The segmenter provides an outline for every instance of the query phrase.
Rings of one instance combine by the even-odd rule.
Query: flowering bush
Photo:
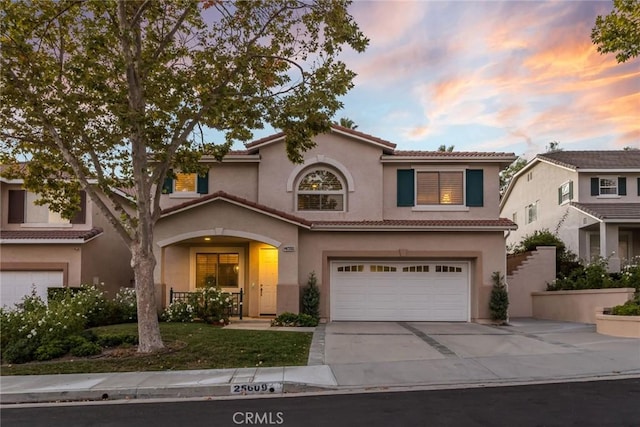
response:
[[[165,309],[161,315],[161,320],[168,322],[192,322],[195,317],[195,311],[194,307],[188,302],[180,299],[173,302],[167,307]]]
[[[591,289],[633,287],[640,291],[640,257],[636,257],[632,262],[623,267],[620,273],[616,273],[612,274],[608,272],[608,259],[600,257],[588,264],[580,267],[574,270],[566,277],[557,278],[551,283],[547,285],[547,290],[551,291],[558,290],[570,290]]]
[[[165,310],[162,315],[162,319],[168,322],[190,322],[199,319],[212,324],[228,324],[230,309],[233,303],[232,295],[217,288],[213,287],[200,288],[195,292],[190,293],[187,300],[177,300],[170,304]]]
[[[135,299],[135,294],[129,290],[122,292],[113,301],[106,298],[104,292],[95,286],[83,286],[79,291],[75,289],[61,288],[50,294],[48,305],[33,292],[12,309],[0,308],[0,344],[2,349],[1,356],[3,362],[14,363],[22,363],[34,360],[47,360],[64,355],[68,352],[85,355],[90,353],[94,354],[100,350],[91,340],[81,336],[85,328],[122,322],[126,320],[131,321],[131,312],[135,313],[135,303],[132,308],[131,298]],[[81,350],[74,351],[74,348],[83,346]]]
[[[121,288],[115,296],[113,302],[113,304],[119,312],[119,317],[123,323],[132,322],[137,322],[137,298],[134,288]]]

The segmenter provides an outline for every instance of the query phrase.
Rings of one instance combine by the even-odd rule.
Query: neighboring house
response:
[[[175,291],[190,291],[213,283],[230,292],[245,291],[244,313],[252,316],[277,314],[287,311],[298,312],[301,295],[311,272],[317,275],[321,298],[321,316],[329,320],[466,321],[489,318],[488,305],[493,271],[505,272],[505,233],[517,227],[508,219],[499,218],[499,171],[516,159],[513,153],[396,151],[394,144],[357,131],[334,125],[329,133],[315,136],[316,146],[304,154],[304,164],[293,164],[287,159],[283,133],[248,143],[246,151],[229,153],[220,163],[209,157],[200,160],[210,166],[207,176],[177,173],[164,183],[163,213],[154,230],[157,283]]]
[[[75,287],[85,284],[104,284],[104,288],[112,295],[122,286],[130,286],[134,275],[130,265],[130,252],[119,236],[88,199],[85,193],[81,192],[82,208],[71,221],[64,219],[57,213],[34,203],[38,199],[38,195],[27,191],[22,187],[23,180],[0,178],[0,201],[1,211],[0,234],[0,306],[12,306],[33,290],[46,300],[47,287]]]
[[[514,176],[501,202],[501,215],[511,219],[518,224],[518,229],[509,235],[507,242],[510,246],[519,243],[525,235],[529,235],[537,230],[548,229],[558,235],[565,243],[569,249],[587,261],[599,256],[609,259],[610,271],[619,271],[622,264],[640,254],[640,150],[616,151],[557,151],[538,155]]]

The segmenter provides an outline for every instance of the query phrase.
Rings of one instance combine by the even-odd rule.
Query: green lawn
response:
[[[46,362],[35,362],[15,365],[1,365],[1,375],[28,375],[82,373],[204,369],[249,367],[294,366],[306,365],[312,333],[272,331],[260,331],[224,329],[200,323],[161,323],[160,328],[167,350],[156,354],[148,355],[138,355],[133,348],[121,348],[102,355],[85,358],[75,358],[67,357]],[[121,324],[93,329],[99,335],[107,333],[137,333],[137,324]]]

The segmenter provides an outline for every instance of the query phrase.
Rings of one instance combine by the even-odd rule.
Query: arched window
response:
[[[325,169],[316,168],[305,173],[299,183],[297,189],[297,209],[300,211],[344,211],[345,186],[340,178],[329,170]]]

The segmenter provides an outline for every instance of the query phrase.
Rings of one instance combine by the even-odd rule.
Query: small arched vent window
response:
[[[305,174],[300,181],[297,188],[297,209],[300,211],[344,211],[345,186],[339,177],[327,169],[313,169]]]

